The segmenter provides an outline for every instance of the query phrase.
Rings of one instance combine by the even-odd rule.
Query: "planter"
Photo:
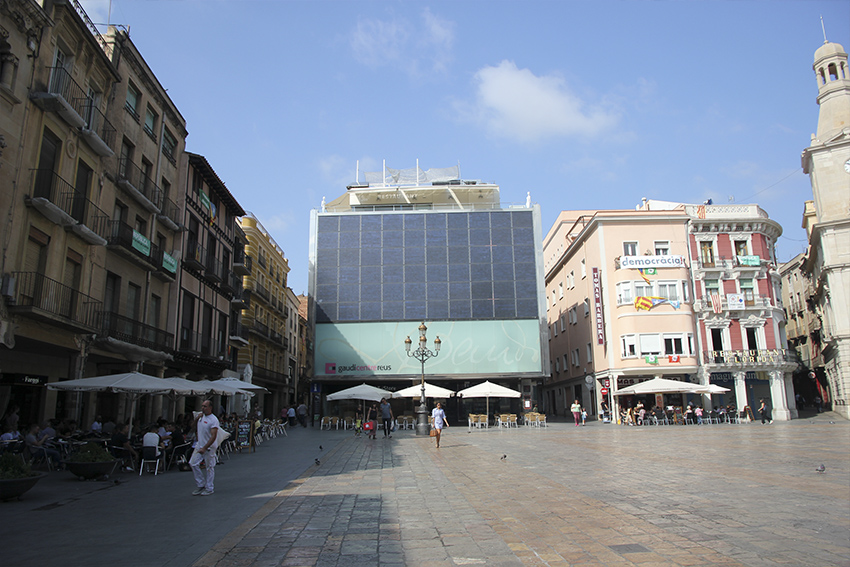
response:
[[[85,480],[96,479],[111,474],[120,461],[118,460],[95,462],[81,462],[63,461],[68,471],[77,476]]]
[[[0,479],[0,500],[5,501],[15,498],[18,498],[32,488],[41,478],[48,475],[43,472],[37,472],[33,476],[14,479]]]

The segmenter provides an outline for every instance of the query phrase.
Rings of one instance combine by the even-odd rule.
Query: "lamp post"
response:
[[[409,336],[404,340],[406,355],[420,361],[421,365],[421,386],[420,407],[416,410],[417,416],[416,435],[429,435],[430,426],[427,415],[428,413],[426,404],[424,372],[425,368],[425,361],[432,357],[438,356],[441,346],[441,342],[438,335],[434,341],[434,351],[428,350],[426,336],[427,328],[424,322],[419,326],[419,347],[411,352],[412,341]]]

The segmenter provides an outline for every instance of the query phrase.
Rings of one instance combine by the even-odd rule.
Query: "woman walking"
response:
[[[444,410],[442,408],[441,402],[437,402],[436,406],[432,411],[431,416],[433,419],[433,426],[435,430],[436,447],[440,448],[441,432],[442,429],[449,426]]]
[[[580,426],[581,412],[582,411],[581,404],[577,398],[571,407],[571,411],[574,417],[575,426]]]
[[[766,423],[771,424],[772,420],[770,409],[768,408],[764,399],[760,399],[760,405],[758,409],[760,416],[762,425]]]

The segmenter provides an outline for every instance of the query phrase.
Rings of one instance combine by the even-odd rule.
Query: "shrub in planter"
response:
[[[33,472],[28,464],[23,462],[19,455],[7,454],[0,456],[0,500],[4,501],[14,498],[18,498],[34,486],[46,473]]]
[[[98,444],[90,442],[84,445],[67,459],[65,463],[67,470],[73,474],[84,479],[93,479],[102,477],[111,473],[116,465],[116,459],[108,451]]]

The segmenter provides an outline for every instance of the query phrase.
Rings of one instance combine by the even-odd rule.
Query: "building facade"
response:
[[[458,179],[457,171],[425,171],[398,170],[366,176],[371,182],[349,186],[345,194],[311,214],[310,287],[315,324],[314,382],[323,394],[364,382],[395,390],[419,381],[422,370],[420,363],[406,354],[404,342],[408,335],[415,337],[423,320],[427,325],[429,342],[440,336],[443,349],[424,366],[428,381],[457,391],[479,380],[490,379],[521,391],[528,401],[546,370],[547,346],[542,300],[542,266],[540,242],[540,212],[538,206],[501,207],[498,185]],[[449,414],[468,411],[478,400],[450,403]]]
[[[813,200],[806,204],[803,221],[808,234],[809,244],[803,269],[813,284],[809,299],[821,324],[817,339],[822,365],[812,367],[817,379],[825,381],[832,409],[850,420],[850,260],[850,152],[850,74],[846,53],[841,45],[826,41],[815,53],[813,68],[818,88],[817,102],[819,106],[817,130],[801,157],[803,171],[810,176]]]
[[[287,285],[287,279],[290,268],[283,250],[254,215],[248,213],[239,220],[247,239],[246,254],[255,259],[251,273],[244,278],[244,285],[251,293],[250,305],[242,310],[242,323],[248,331],[249,346],[239,352],[238,370],[244,374],[249,365],[253,383],[265,387],[270,393],[257,395],[253,405],[266,416],[277,416],[282,408],[294,402],[294,380],[297,370],[297,324],[298,316],[297,303]]]
[[[688,266],[687,217],[682,210],[660,211],[609,210],[605,211],[562,211],[545,238],[546,301],[551,359],[550,374],[544,381],[542,407],[546,412],[567,416],[575,399],[592,415],[598,415],[604,401],[615,411],[634,402],[614,395],[619,389],[657,377],[694,382],[698,371],[698,355],[695,337],[695,319]],[[681,395],[657,401],[661,405],[682,406]]]

